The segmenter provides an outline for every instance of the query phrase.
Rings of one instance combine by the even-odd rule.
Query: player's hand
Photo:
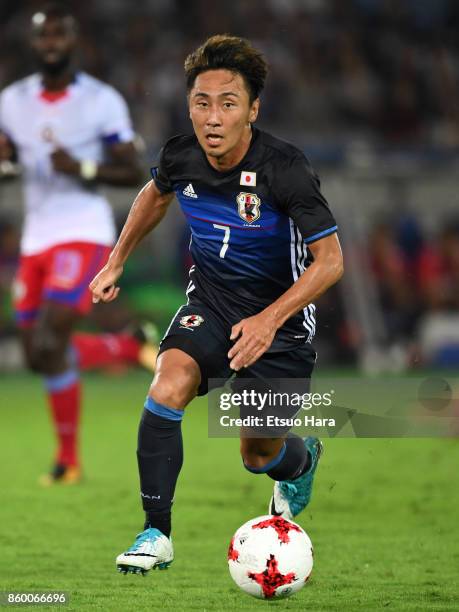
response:
[[[11,161],[14,155],[14,148],[11,142],[6,135],[0,132],[0,162]]]
[[[237,371],[244,367],[250,366],[266,352],[272,344],[277,328],[274,318],[270,313],[264,311],[256,315],[242,320],[232,327],[230,340],[237,340],[229,352],[228,357],[230,360],[230,368]]]
[[[74,176],[80,176],[80,162],[73,158],[68,152],[61,148],[56,148],[51,154],[51,161],[54,171]]]
[[[115,266],[108,262],[94,278],[89,285],[89,289],[91,290],[93,303],[97,303],[101,301],[106,303],[115,300],[119,294],[120,288],[116,286],[116,282],[120,277],[123,271],[123,266]]]

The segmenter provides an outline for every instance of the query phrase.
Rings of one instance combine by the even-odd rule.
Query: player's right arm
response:
[[[14,146],[10,139],[0,130],[0,162],[8,161],[12,161],[14,157],[15,151]]]
[[[6,100],[5,93],[4,91],[0,93],[0,178],[9,178],[15,175],[13,163],[16,161],[17,153],[15,145],[10,136],[8,135],[7,131],[8,122],[5,107],[6,109]]]
[[[93,302],[112,302],[118,295],[120,289],[115,285],[123,271],[123,267],[130,254],[144,237],[162,220],[174,196],[173,192],[162,193],[152,180],[144,186],[135,199],[119,238],[111,253],[107,263],[91,282],[89,287],[93,295]]]
[[[0,180],[15,178],[19,173],[19,167],[17,163],[17,153],[15,145],[9,137],[0,129]]]

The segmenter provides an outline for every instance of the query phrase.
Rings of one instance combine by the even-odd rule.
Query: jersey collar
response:
[[[41,76],[39,76],[39,80],[38,95],[40,99],[44,102],[49,104],[53,104],[69,98],[70,96],[78,85],[81,77],[80,73],[76,72],[73,77],[72,81],[65,88],[61,90],[46,90],[43,85]]]

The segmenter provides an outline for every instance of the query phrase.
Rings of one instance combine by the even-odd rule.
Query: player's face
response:
[[[46,18],[38,12],[33,19],[32,46],[37,56],[42,70],[47,73],[52,74],[58,74],[68,66],[76,43],[76,35],[70,19],[53,17]]]
[[[247,151],[251,137],[251,123],[255,121],[258,113],[259,103],[258,99],[251,103],[246,85],[242,76],[224,69],[206,71],[199,74],[189,94],[189,104],[190,116],[196,136],[210,163],[218,169],[230,168],[238,163]]]

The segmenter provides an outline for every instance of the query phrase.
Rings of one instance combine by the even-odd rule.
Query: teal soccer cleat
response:
[[[273,495],[269,505],[269,514],[281,516],[286,519],[291,520],[301,512],[309,503],[311,498],[313,481],[316,469],[323,450],[323,446],[320,440],[315,437],[308,437],[304,439],[305,446],[312,458],[312,464],[307,472],[294,480],[276,481],[274,487]]]
[[[137,535],[133,545],[125,552],[119,555],[116,560],[116,564],[118,571],[124,574],[130,573],[139,574],[145,574],[151,569],[166,569],[172,562],[174,557],[172,541],[156,528],[149,528]]]

